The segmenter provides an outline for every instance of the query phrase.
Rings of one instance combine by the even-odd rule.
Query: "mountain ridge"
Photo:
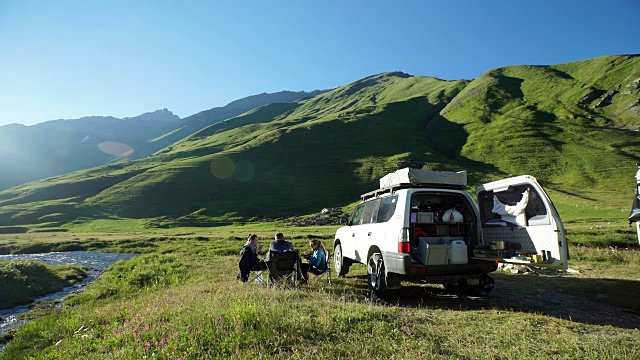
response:
[[[33,125],[12,124],[0,126],[0,167],[3,171],[0,175],[0,190],[26,182],[110,163],[144,158],[210,124],[235,116],[259,106],[278,101],[286,102],[322,92],[322,89],[309,92],[298,92],[286,91],[269,94],[265,93],[236,100],[224,106],[207,110],[182,119],[167,109],[162,109],[145,113],[132,117],[118,118],[110,116],[88,116],[76,119],[65,119],[51,120]]]
[[[492,69],[475,79],[446,81],[430,77],[402,76],[386,73],[371,76],[294,103],[263,106],[201,129],[145,159],[104,166],[31,183],[0,192],[0,223],[23,224],[29,223],[60,224],[74,219],[107,217],[140,218],[195,215],[230,221],[267,218],[271,219],[316,212],[325,207],[350,207],[360,194],[377,187],[378,178],[395,169],[408,166],[434,170],[468,170],[470,185],[524,173],[535,176],[552,192],[560,207],[566,201],[586,207],[600,206],[620,209],[628,199],[625,191],[627,168],[621,164],[632,164],[640,159],[634,151],[640,143],[637,132],[632,131],[640,122],[630,106],[640,99],[634,84],[640,79],[640,58],[636,56],[613,57],[549,66],[514,66]],[[592,87],[601,91],[591,102],[581,100]],[[600,100],[608,97],[607,105],[595,106]],[[609,65],[609,74],[599,74]]]

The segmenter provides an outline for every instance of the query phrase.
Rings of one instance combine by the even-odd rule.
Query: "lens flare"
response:
[[[110,155],[117,156],[125,156],[132,155],[135,150],[129,146],[123,143],[106,141],[98,144],[98,148],[103,152]]]
[[[237,181],[243,182],[247,182],[254,178],[255,173],[255,169],[253,163],[247,160],[239,160],[236,165],[235,177]]]
[[[216,177],[220,179],[226,179],[232,177],[236,169],[236,167],[233,160],[226,156],[222,155],[218,156],[211,161],[211,173]]]

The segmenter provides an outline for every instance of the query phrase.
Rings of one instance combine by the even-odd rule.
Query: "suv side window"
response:
[[[376,223],[378,205],[380,201],[379,199],[375,199],[377,200],[370,201],[366,203],[365,204],[364,212],[362,220],[362,224]]]
[[[398,198],[398,195],[393,196],[379,199],[381,202],[378,210],[377,217],[377,222],[382,223],[388,221],[392,217],[395,212],[397,202]]]
[[[358,205],[351,217],[351,225],[359,225],[361,222],[363,213],[364,211],[365,205],[364,203],[359,205]]]

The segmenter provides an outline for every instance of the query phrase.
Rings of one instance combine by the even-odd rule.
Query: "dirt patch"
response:
[[[455,310],[500,310],[539,314],[576,322],[597,325],[609,325],[621,328],[640,328],[640,304],[629,306],[629,302],[619,297],[625,296],[637,299],[640,294],[640,281],[630,280],[584,278],[570,274],[554,275],[510,274],[497,272],[490,275],[496,280],[496,286],[487,297],[473,297],[451,293],[438,284],[411,284],[403,283],[403,287],[387,296],[380,302],[384,305],[396,305],[404,307],[422,307]],[[366,295],[366,276],[359,275],[358,289]],[[608,286],[603,286],[604,281]]]

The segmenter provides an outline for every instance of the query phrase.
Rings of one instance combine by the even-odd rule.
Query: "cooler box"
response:
[[[467,246],[463,240],[451,240],[451,246],[449,258],[449,264],[468,264],[468,259]]]
[[[417,222],[420,223],[434,223],[434,213],[432,212],[418,212],[417,215]]]
[[[418,259],[425,265],[444,265],[448,264],[449,253],[451,245],[447,244],[443,244],[441,240],[442,239],[430,237],[419,237]]]

